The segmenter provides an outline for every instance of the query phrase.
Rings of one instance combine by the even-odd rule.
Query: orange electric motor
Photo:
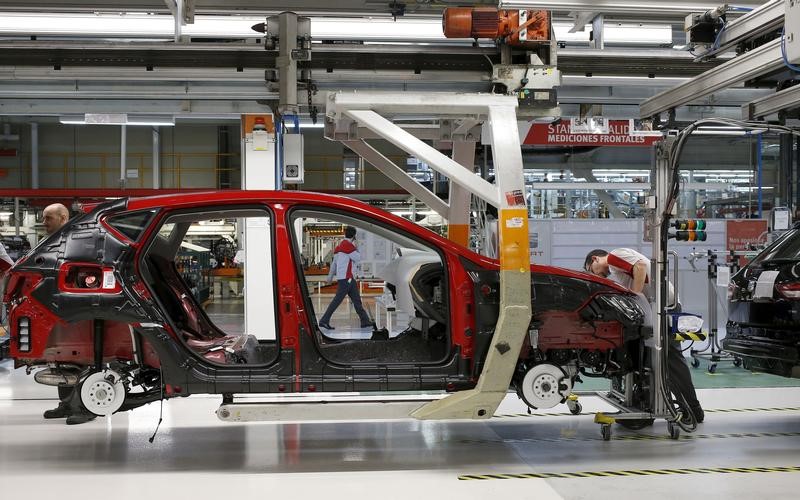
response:
[[[451,7],[444,10],[442,23],[445,37],[450,38],[476,38],[503,39],[506,44],[517,46],[523,46],[531,42],[550,40],[550,12],[543,10],[501,10],[483,7]]]

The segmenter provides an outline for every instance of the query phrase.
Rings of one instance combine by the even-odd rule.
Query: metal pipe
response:
[[[19,202],[19,198],[15,196],[14,201],[14,209],[15,231],[15,235],[18,236],[20,235],[20,225]]]
[[[762,218],[763,202],[763,195],[762,191],[763,181],[762,177],[763,173],[762,162],[762,135],[758,133],[757,138],[757,149],[756,153],[757,165],[757,171],[758,187],[757,185],[758,192],[757,196],[758,210],[758,218]]]
[[[174,15],[175,27],[174,38],[174,42],[178,43],[181,41],[182,33],[182,21],[184,8],[184,4],[183,0],[176,0],[176,9]]]
[[[298,114],[297,83],[297,62],[291,53],[297,48],[298,24],[298,15],[292,12],[283,12],[278,16],[279,22],[279,45],[278,56],[276,60],[276,67],[279,72],[279,111],[284,114]]]
[[[121,143],[120,148],[120,175],[119,186],[124,189],[126,186],[126,161],[127,151],[126,153],[127,145],[127,132],[126,128],[127,126],[123,123],[120,130],[120,139]]]
[[[283,128],[282,123],[279,119],[275,124],[275,189],[279,191],[282,187],[283,163]]]
[[[152,130],[152,189],[160,189],[160,129],[155,125]]]
[[[39,150],[38,123],[32,121],[31,126],[31,189],[39,189]]]

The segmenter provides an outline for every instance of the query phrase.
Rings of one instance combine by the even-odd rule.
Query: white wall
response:
[[[649,257],[652,255],[652,244],[643,241],[644,221],[637,219],[559,220],[532,219],[528,222],[531,233],[537,233],[541,255],[532,259],[534,263],[561,267],[582,271],[586,253],[597,248],[608,250],[620,247],[632,248]],[[679,273],[678,294],[684,311],[703,315],[704,319],[708,317],[708,296],[707,261],[703,259],[695,262],[699,271],[693,271],[688,258],[692,251],[703,252],[710,250],[725,250],[726,235],[725,220],[708,220],[707,242],[678,242],[670,240],[668,249],[677,251],[679,258]],[[718,327],[723,330],[727,317],[726,288],[717,287],[717,304]]]

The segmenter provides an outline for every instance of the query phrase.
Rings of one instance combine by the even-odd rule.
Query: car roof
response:
[[[391,224],[397,224],[416,236],[429,240],[449,251],[492,269],[499,268],[498,260],[482,256],[423,227],[374,206],[343,196],[305,191],[258,190],[218,190],[212,191],[168,194],[155,196],[130,198],[127,203],[127,210],[142,210],[167,207],[174,209],[218,204],[278,203],[305,204],[321,204],[333,208],[348,209]],[[551,274],[599,283],[619,291],[629,290],[610,280],[581,271],[576,271],[564,268],[534,264],[530,269],[534,272]]]

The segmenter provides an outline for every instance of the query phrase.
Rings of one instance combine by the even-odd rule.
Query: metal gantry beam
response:
[[[449,219],[449,205],[414,179],[403,169],[398,166],[384,155],[362,140],[354,141],[341,141],[342,143],[375,167],[399,186],[427,205],[427,206],[445,219]]]
[[[717,42],[718,47],[711,51],[701,54],[699,59],[704,59],[715,54],[726,52],[742,41],[758,36],[780,27],[784,19],[785,5],[785,0],[771,0],[741,17],[730,22],[726,25]]]
[[[650,98],[640,104],[640,117],[648,118],[676,107],[683,105],[714,92],[779,69],[783,66],[780,41],[776,39],[691,79],[684,83]]]
[[[474,175],[464,175],[464,167],[390,121],[371,110],[348,110],[343,113],[363,126],[381,135],[396,146],[414,155],[428,164],[433,168],[468,190],[495,206],[499,206],[501,203],[497,187]]]
[[[742,106],[742,118],[746,120],[756,120],[776,113],[780,111],[793,109],[800,107],[800,84],[773,94],[753,101]]]
[[[569,11],[592,11],[600,13],[657,15],[656,16],[688,14],[694,12],[704,12],[718,7],[721,3],[710,1],[669,1],[655,0],[651,1],[633,0],[601,0],[585,1],[553,0],[549,1],[533,0],[499,0],[500,9],[542,9],[560,12]],[[752,7],[758,7],[762,2],[749,0],[737,1],[737,6]]]

